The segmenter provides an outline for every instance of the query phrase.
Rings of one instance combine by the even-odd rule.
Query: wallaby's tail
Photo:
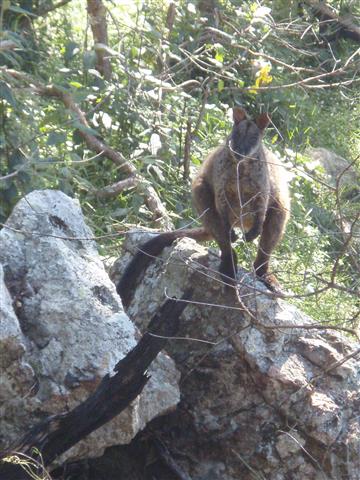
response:
[[[130,303],[136,287],[139,277],[143,274],[154,258],[161,254],[164,248],[171,245],[176,239],[180,238],[189,237],[199,241],[211,240],[212,236],[204,230],[206,229],[199,227],[201,228],[186,229],[162,233],[151,239],[141,246],[138,251],[127,266],[120,280],[117,285],[117,291],[121,298],[124,307],[128,307]]]

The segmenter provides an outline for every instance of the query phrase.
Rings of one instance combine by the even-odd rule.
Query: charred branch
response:
[[[56,458],[98,428],[108,422],[128,406],[140,393],[149,379],[146,370],[157,355],[166,346],[167,338],[175,335],[179,326],[179,318],[186,306],[187,302],[170,299],[165,302],[151,320],[147,330],[133,350],[114,367],[114,376],[106,375],[97,388],[87,399],[71,411],[49,417],[31,429],[8,451],[1,455],[2,461],[0,465],[0,478],[11,480],[25,480],[33,478],[21,465],[3,460],[19,453],[32,459],[36,451],[40,453],[42,464],[37,472],[32,473],[39,473]],[[190,289],[183,294],[182,301],[190,298],[192,293]]]

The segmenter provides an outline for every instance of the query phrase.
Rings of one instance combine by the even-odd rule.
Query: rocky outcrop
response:
[[[124,312],[120,301],[99,257],[92,233],[85,223],[78,202],[57,191],[34,191],[18,203],[0,234],[0,340],[0,450],[8,446],[28,428],[43,418],[72,408],[86,398],[95,388],[104,375],[112,372],[114,365],[136,344],[137,330]],[[67,457],[100,455],[105,447],[129,442],[151,419],[172,409],[179,401],[178,374],[172,359],[161,353],[151,367],[151,379],[135,402],[119,416],[70,450]]]
[[[359,347],[336,331],[316,328],[311,319],[283,300],[277,299],[248,272],[240,269],[238,294],[222,285],[217,274],[219,260],[217,254],[188,239],[183,239],[165,251],[147,270],[126,313],[142,331],[167,296],[180,297],[188,285],[195,287],[192,300],[183,314],[179,335],[169,340],[168,352],[177,365],[165,355],[160,355],[152,368],[152,379],[130,408],[68,452],[68,457],[99,455],[105,446],[132,443],[107,450],[103,457],[87,462],[90,479],[99,477],[136,479],[251,480],[255,478],[271,480],[357,480],[360,469],[360,394]],[[34,192],[19,202],[0,235],[0,282],[0,362],[0,420],[1,448],[5,446],[41,418],[71,408],[85,398],[136,342],[137,331],[127,316],[98,256],[91,232],[85,224],[78,203],[59,192]],[[125,249],[134,251],[147,234],[128,234]],[[112,277],[117,280],[131,254],[124,254],[112,269]],[[172,409],[179,399],[178,369],[181,373],[181,400],[176,410]]]
[[[158,479],[189,478],[200,480],[249,480],[254,478],[272,480],[358,479],[360,468],[360,392],[359,347],[336,331],[314,328],[313,321],[293,306],[281,300],[274,299],[264,286],[244,271],[240,271],[238,296],[220,284],[218,274],[218,257],[191,240],[185,239],[165,251],[148,269],[128,309],[129,317],[141,328],[145,328],[144,319],[153,313],[166,296],[180,296],[185,286],[192,285],[195,289],[192,302],[184,312],[179,338],[172,339],[168,350],[182,374],[181,385],[182,400],[175,413],[157,421],[151,427],[151,432],[162,441],[179,466],[188,476],[183,477],[157,473]],[[124,263],[123,257],[113,269],[113,278],[118,279]],[[129,235],[125,248],[132,250],[139,236]]]

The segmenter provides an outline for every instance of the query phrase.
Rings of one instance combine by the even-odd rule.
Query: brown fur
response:
[[[264,278],[268,273],[270,255],[281,239],[289,216],[290,201],[284,168],[276,157],[262,146],[261,140],[269,119],[265,113],[254,122],[248,119],[244,110],[235,107],[233,130],[225,145],[219,147],[206,158],[192,185],[193,202],[205,228],[217,242],[221,251],[221,259],[220,272],[233,279],[236,272],[236,256],[231,246],[234,237],[233,228],[239,228],[243,231],[246,241],[251,241],[260,235],[259,249],[254,265],[257,275]]]
[[[252,241],[260,235],[259,248],[254,264],[255,272],[271,287],[276,288],[276,280],[268,273],[270,256],[282,237],[289,215],[290,201],[284,168],[276,157],[261,144],[264,131],[269,122],[267,114],[260,115],[255,122],[249,119],[245,111],[236,107],[233,111],[234,126],[225,144],[214,150],[204,161],[201,168],[192,185],[192,194],[194,206],[203,224],[203,228],[180,230],[161,234],[145,243],[126,268],[117,288],[125,306],[129,304],[138,279],[141,274],[155,257],[167,246],[171,245],[176,238],[190,237],[200,241],[211,239],[215,239],[221,251],[220,272],[225,280],[234,279],[237,269],[236,255],[231,244],[236,238],[233,228],[240,228],[243,232],[246,241]]]

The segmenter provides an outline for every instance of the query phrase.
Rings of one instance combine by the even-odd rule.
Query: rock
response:
[[[289,432],[285,433],[280,433],[277,439],[276,445],[276,449],[280,457],[284,459],[295,454],[299,454],[304,446],[306,441],[296,432],[293,433]]]
[[[37,380],[33,369],[26,361],[24,357],[26,349],[26,339],[22,333],[18,319],[13,309],[10,295],[4,282],[4,274],[2,266],[0,264],[0,369],[0,444],[4,445],[8,439],[8,432],[12,431],[14,435],[21,435],[21,427],[14,422],[14,418],[18,416],[19,399],[24,398],[29,395],[36,386]]]
[[[17,204],[0,234],[0,261],[5,271],[5,286],[0,290],[2,295],[0,324],[1,370],[1,391],[0,450],[7,446],[43,417],[70,409],[86,398],[96,387],[105,374],[112,372],[114,366],[135,344],[139,333],[122,309],[121,302],[100,260],[91,230],[86,225],[78,202],[57,191],[33,191]],[[100,455],[107,446],[129,442],[151,419],[172,409],[179,402],[178,375],[172,359],[161,353],[150,369],[151,379],[138,399],[124,412],[71,449],[66,455],[72,457]]]
[[[334,479],[358,480],[360,468],[360,370],[358,358],[349,358],[340,366],[339,361],[360,347],[334,330],[306,328],[314,322],[296,308],[282,300],[275,300],[265,286],[243,270],[239,271],[239,298],[220,284],[218,275],[219,259],[205,248],[188,239],[183,239],[165,250],[148,268],[127,311],[130,317],[141,329],[146,328],[144,320],[152,314],[167,296],[180,296],[186,285],[194,286],[193,303],[184,311],[179,338],[171,341],[167,350],[181,372],[181,402],[176,411],[150,425],[152,434],[161,439],[183,470],[192,478],[198,480],[249,480],[255,478],[273,480]],[[122,257],[113,268],[112,277],[118,279],[125,264]],[[134,235],[128,235],[126,250],[134,247]],[[173,478],[159,475],[158,479]]]
[[[336,186],[337,179],[339,179],[339,187],[348,186],[359,191],[359,187],[358,189],[359,181],[356,171],[347,160],[333,152],[324,148],[309,148],[306,149],[305,154],[311,158],[314,166],[321,165],[324,169],[325,173],[333,186]]]

